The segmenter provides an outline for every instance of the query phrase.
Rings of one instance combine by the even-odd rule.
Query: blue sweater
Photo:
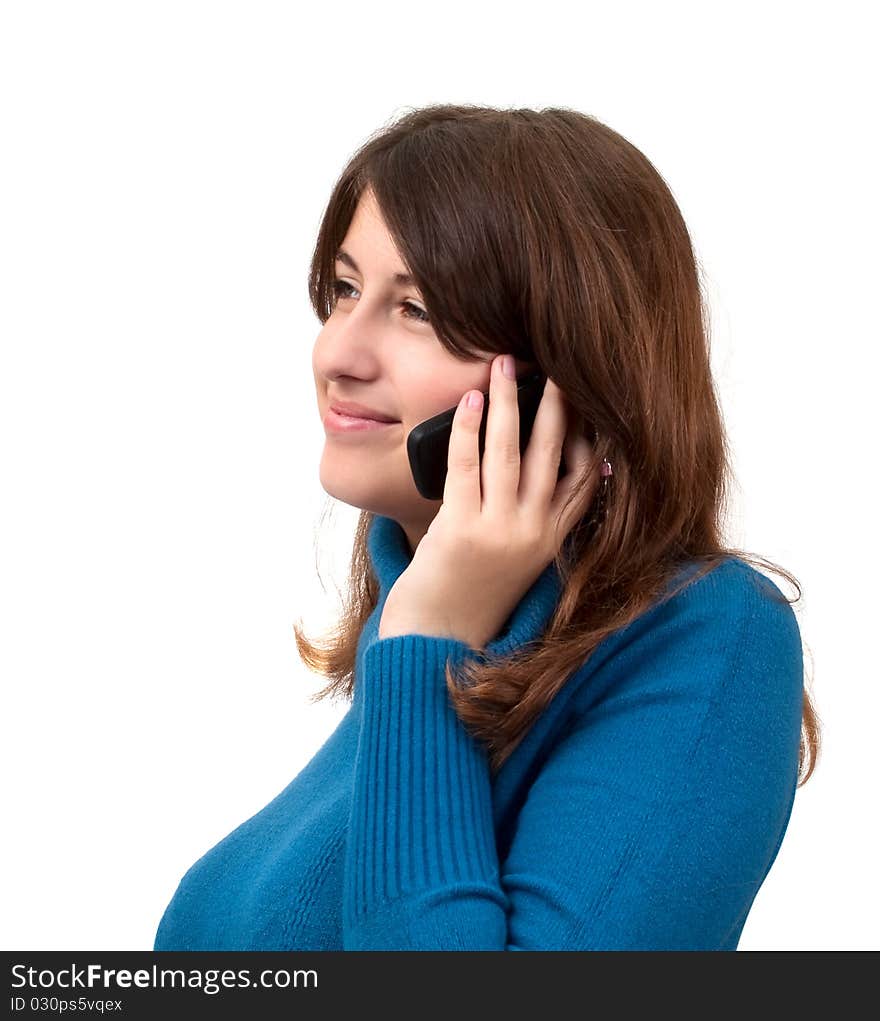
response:
[[[306,766],[272,801],[204,854],[183,876],[158,926],[154,950],[735,950],[753,900],[778,853],[795,797],[803,689],[802,647],[796,616],[770,579],[739,558],[730,559],[604,641],[580,670],[575,671],[494,778],[484,749],[461,725],[445,692],[444,663],[480,654],[458,640],[410,634],[378,639],[378,625],[387,592],[411,559],[405,535],[395,520],[375,516],[367,544],[382,591],[357,645],[354,699],[342,720]],[[552,562],[524,596],[487,652],[503,652],[539,635],[548,622],[562,588]]]

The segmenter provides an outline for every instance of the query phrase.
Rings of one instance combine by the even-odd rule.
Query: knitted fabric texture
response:
[[[181,878],[157,928],[154,950],[735,950],[752,903],[780,849],[795,798],[803,691],[803,655],[796,615],[772,581],[743,561],[732,557],[605,640],[556,695],[494,778],[483,746],[469,735],[452,708],[445,686],[444,664],[480,654],[461,641],[412,633],[378,639],[378,626],[387,593],[411,560],[404,531],[394,519],[376,515],[368,532],[368,548],[380,587],[379,601],[358,640],[354,698],[346,714],[306,766],[264,807],[204,854]],[[561,594],[560,578],[552,562],[528,590],[486,653],[503,653],[541,635]]]

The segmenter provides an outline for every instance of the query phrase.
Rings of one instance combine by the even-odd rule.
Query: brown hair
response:
[[[684,561],[699,562],[691,583],[731,556],[782,574],[799,592],[792,601],[770,584],[775,596],[792,605],[801,599],[801,584],[784,568],[723,543],[720,522],[727,509],[732,471],[726,435],[709,361],[709,314],[703,299],[699,265],[682,215],[663,177],[639,149],[597,119],[567,108],[507,109],[445,104],[410,110],[371,136],[354,154],[335,185],[319,230],[308,281],[311,303],[322,324],[333,313],[334,259],[363,191],[369,187],[424,302],[438,340],[463,360],[506,351],[533,363],[560,385],[581,429],[595,425],[595,472],[606,455],[613,466],[603,523],[590,527],[587,514],[566,542],[575,555],[555,559],[565,585],[543,637],[503,658],[459,664],[459,681],[447,666],[447,686],[454,709],[472,736],[485,744],[493,773],[498,770],[545,707],[602,640],[644,613]],[[359,637],[379,595],[365,541],[373,513],[359,515],[342,614],[323,644],[313,643],[293,624],[300,656],[309,668],[332,679],[312,700],[331,695],[353,696],[355,655]],[[816,764],[820,742],[820,721],[805,685],[797,786],[807,782]]]

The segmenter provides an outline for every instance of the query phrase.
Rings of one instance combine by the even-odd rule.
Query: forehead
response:
[[[397,283],[410,284],[414,282],[402,260],[399,252],[386,226],[380,210],[371,192],[365,191],[361,196],[347,231],[335,254],[336,259],[357,272],[371,271],[392,277]]]
[[[376,238],[387,237],[390,244],[390,236],[379,206],[371,190],[367,189],[360,196],[342,246],[345,247],[345,243],[351,236],[365,234]]]

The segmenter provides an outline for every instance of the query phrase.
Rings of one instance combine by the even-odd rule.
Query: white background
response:
[[[309,359],[320,326],[307,300],[306,279],[315,236],[332,185],[354,148],[405,108],[436,102],[571,107],[595,115],[636,144],[660,170],[680,203],[707,279],[713,318],[712,357],[734,453],[738,490],[727,539],[794,571],[805,592],[797,611],[824,730],[824,753],[813,779],[799,791],[785,842],[745,924],[740,950],[877,948],[876,736],[876,398],[878,231],[874,57],[866,3],[443,4],[115,2],[5,2],[0,9],[0,440],[4,824],[2,947],[20,950],[147,949],[179,878],[196,858],[276,795],[314,754],[347,706],[307,700],[322,684],[298,659],[291,623],[300,615],[313,635],[330,622],[345,575],[357,510],[338,503],[316,551],[317,526],[327,499],[317,477],[323,442]]]

